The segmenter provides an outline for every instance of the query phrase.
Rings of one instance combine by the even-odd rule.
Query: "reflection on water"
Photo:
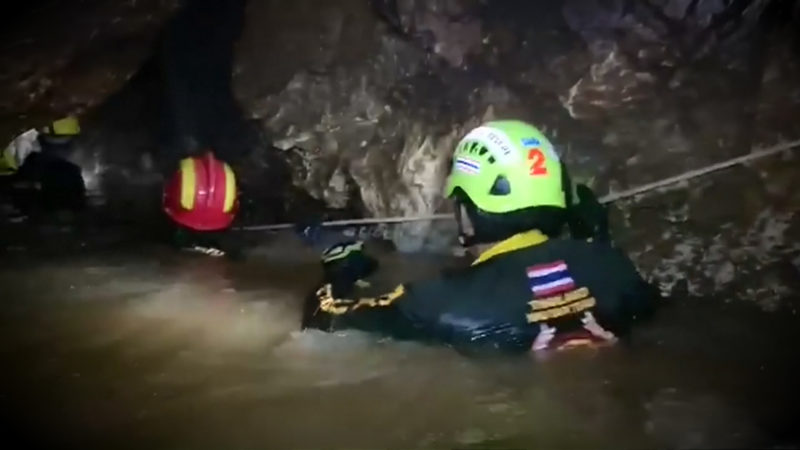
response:
[[[466,358],[448,349],[376,340],[359,333],[327,334],[296,331],[302,298],[319,276],[312,254],[286,248],[284,257],[274,249],[243,264],[148,249],[122,254],[83,257],[0,269],[4,305],[0,313],[0,405],[0,445],[15,442],[61,447],[108,448],[254,449],[259,448],[554,448],[741,447],[792,442],[797,408],[794,403],[798,373],[793,366],[797,336],[793,321],[759,314],[749,309],[717,305],[695,308],[679,305],[668,310],[631,345],[598,352],[579,351],[557,355],[544,362],[526,358]],[[391,259],[383,264],[398,278],[429,272],[437,261]]]

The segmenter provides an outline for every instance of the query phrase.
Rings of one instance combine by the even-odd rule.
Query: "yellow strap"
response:
[[[481,254],[472,264],[473,266],[484,262],[492,258],[502,254],[541,244],[548,240],[547,236],[542,233],[538,230],[533,230],[526,232],[517,234],[497,244]]]
[[[403,285],[399,285],[391,292],[374,298],[348,299],[337,299],[332,296],[332,287],[329,283],[317,290],[317,296],[320,301],[320,309],[330,314],[339,315],[364,307],[378,307],[391,305],[396,300],[405,294],[405,289]]]
[[[187,158],[180,161],[181,185],[181,206],[187,210],[193,210],[195,203],[195,195],[197,180],[196,168],[194,160],[191,158]]]
[[[222,165],[224,165],[225,177],[225,194],[224,207],[223,211],[228,214],[233,208],[236,196],[236,181],[234,173],[229,165],[226,163]]]

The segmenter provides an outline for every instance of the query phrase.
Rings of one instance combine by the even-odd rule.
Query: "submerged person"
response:
[[[379,296],[354,298],[358,281],[375,271],[377,264],[358,244],[348,243],[332,248],[322,256],[326,279],[304,308],[303,327],[326,330],[357,329],[396,338],[445,343],[462,349],[486,348],[513,351],[544,351],[582,345],[609,344],[626,335],[635,321],[649,316],[659,295],[641,276],[623,252],[609,244],[605,215],[591,216],[604,211],[586,186],[578,191],[580,200],[572,217],[582,231],[592,233],[579,239],[558,237],[571,216],[563,166],[548,139],[534,127],[519,121],[495,121],[473,130],[458,144],[444,194],[454,202],[461,244],[479,253],[469,267],[447,273],[436,279],[399,285],[393,291]]]
[[[230,165],[217,159],[211,151],[207,151],[203,156],[189,157],[180,161],[178,170],[164,187],[163,202],[163,209],[172,222],[170,234],[172,243],[179,248],[217,257],[228,255],[234,257],[238,256],[240,249],[229,230],[235,218],[238,207],[236,177]]]
[[[70,116],[55,121],[39,130],[29,130],[9,145],[4,151],[0,160],[0,176],[4,190],[22,217],[32,214],[47,212],[67,211],[78,212],[86,206],[86,188],[80,167],[66,158],[76,137],[80,134],[80,126],[77,118]]]
[[[55,153],[64,153],[70,150],[76,139],[81,133],[80,123],[77,117],[73,116],[66,116],[39,129],[39,140],[42,146],[43,150],[48,150]]]

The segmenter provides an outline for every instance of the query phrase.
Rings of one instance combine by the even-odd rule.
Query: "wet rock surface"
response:
[[[95,0],[76,2],[38,0],[30,2],[4,2],[3,8],[2,45],[0,45],[0,65],[4,68],[0,73],[0,141],[9,142],[16,133],[69,113],[80,113],[97,105],[123,86],[139,68],[150,52],[161,27],[178,5],[179,0],[145,0],[114,2]]]
[[[446,174],[450,149],[469,126],[475,125],[490,103],[484,99],[473,100],[464,97],[464,93],[480,86],[462,74],[455,73],[445,78],[430,72],[433,63],[424,50],[388,32],[386,24],[380,22],[367,3],[348,2],[328,4],[328,8],[338,8],[336,14],[321,15],[312,2],[293,2],[299,13],[287,16],[322,30],[319,39],[309,39],[309,34],[284,33],[283,29],[296,30],[299,26],[290,18],[274,27],[258,27],[262,16],[271,16],[271,2],[252,3],[239,49],[240,62],[235,79],[238,97],[252,117],[260,121],[276,147],[281,149],[292,167],[294,183],[334,208],[357,208],[378,216],[427,214],[440,205],[440,182]],[[275,74],[257,80],[248,71],[270,74],[272,58],[261,48],[250,48],[249,43],[271,41],[275,47],[293,50]],[[252,95],[258,91],[269,92],[273,77],[285,77],[286,66],[295,68],[284,89],[262,96]],[[402,235],[422,235],[430,224],[399,227]],[[404,243],[404,248],[417,249],[425,242],[423,238]],[[358,27],[362,33],[343,32],[354,28],[350,21],[368,21]],[[340,56],[320,56],[309,61],[307,55],[316,52]],[[252,54],[259,54],[259,59],[253,61]]]
[[[213,149],[217,157],[231,164],[236,174],[241,193],[239,218],[245,222],[270,222],[287,220],[286,211],[307,198],[302,192],[287,190],[287,166],[283,161],[270,155],[274,154],[255,128],[244,119],[231,93],[232,47],[240,33],[245,1],[186,0],[170,19],[150,45],[148,57],[126,85],[106,98],[101,104],[81,116],[82,134],[75,141],[70,158],[82,167],[87,187],[94,196],[104,215],[126,223],[141,223],[144,227],[163,219],[160,206],[162,183],[166,177],[172,176],[180,159]]]

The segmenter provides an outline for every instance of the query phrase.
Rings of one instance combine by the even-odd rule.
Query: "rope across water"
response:
[[[675,176],[618,192],[612,192],[600,198],[600,203],[608,203],[653,191],[678,183],[700,177],[707,174],[737,165],[746,163],[785,151],[795,149],[800,146],[800,140],[796,140],[757,150],[747,154],[697,169],[691,170]],[[453,220],[453,215],[449,213],[418,216],[406,216],[337,220],[322,222],[321,226],[325,227],[386,224],[441,220]],[[249,226],[235,228],[241,231],[273,231],[292,228],[296,224],[290,223],[265,225]]]

